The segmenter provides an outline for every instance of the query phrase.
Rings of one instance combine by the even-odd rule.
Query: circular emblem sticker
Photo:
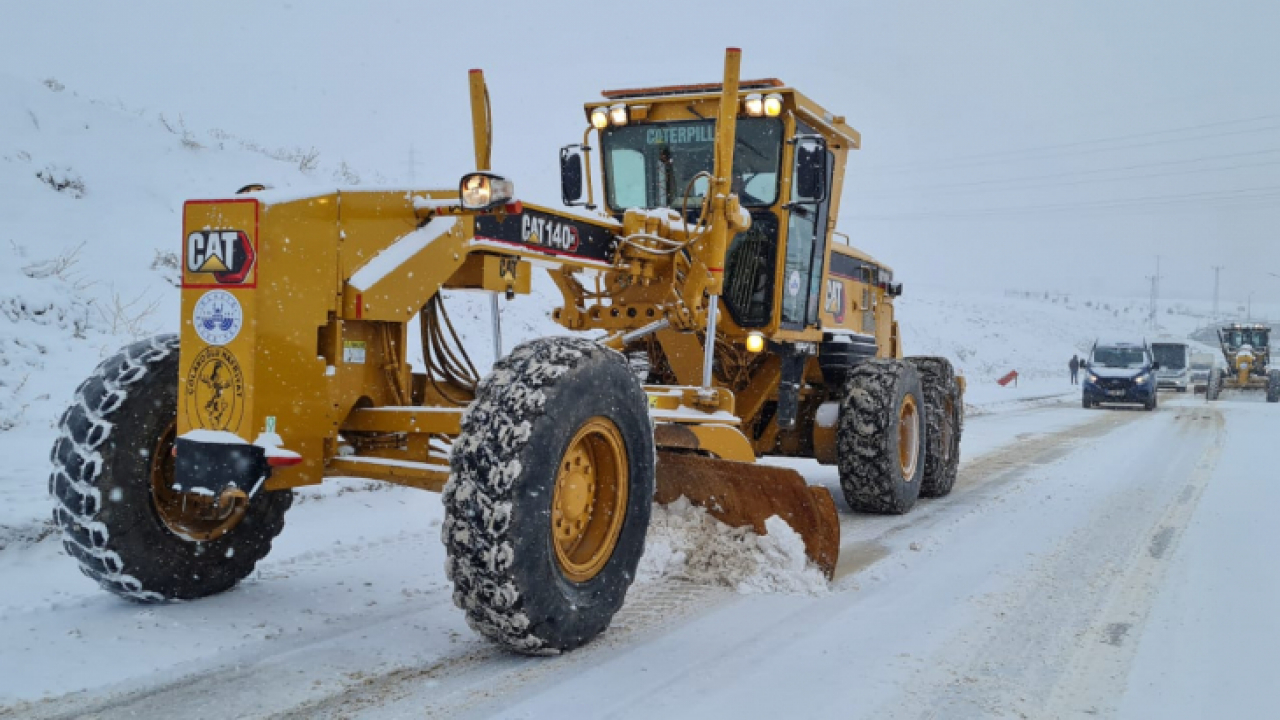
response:
[[[793,270],[789,278],[787,288],[790,295],[795,296],[799,294],[801,283],[801,276],[799,272]]]
[[[204,429],[236,432],[239,427],[244,407],[244,373],[236,358],[225,347],[206,347],[197,355],[186,378],[185,391],[188,416],[195,426]]]
[[[192,317],[194,327],[199,337],[210,345],[219,346],[228,344],[237,337],[243,325],[243,313],[240,303],[231,293],[221,290],[214,290],[206,293],[196,302]]]

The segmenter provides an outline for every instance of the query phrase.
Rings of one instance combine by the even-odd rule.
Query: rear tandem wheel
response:
[[[875,359],[862,362],[850,372],[839,412],[837,443],[839,477],[846,501],[853,510],[886,514],[904,514],[913,507],[920,493],[925,464],[926,440],[924,413],[924,395],[919,373],[909,362],[893,359]]]
[[[942,357],[912,357],[907,359],[916,369],[921,379],[925,404],[926,434],[925,466],[919,496],[927,498],[944,497],[950,493],[956,480],[960,456],[960,444],[963,425],[963,402],[954,370],[949,360]]]

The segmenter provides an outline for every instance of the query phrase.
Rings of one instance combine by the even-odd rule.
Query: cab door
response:
[[[829,191],[818,203],[802,202],[797,199],[796,186],[793,182],[792,199],[788,206],[788,224],[786,238],[786,252],[782,276],[782,307],[781,324],[784,329],[799,330],[817,325],[822,279],[828,239],[828,212],[831,200]],[[831,189],[835,162],[833,153],[823,147],[818,151],[825,155],[825,188]],[[794,162],[798,165],[802,163],[815,162],[797,147]],[[793,173],[793,177],[799,176],[798,167]]]

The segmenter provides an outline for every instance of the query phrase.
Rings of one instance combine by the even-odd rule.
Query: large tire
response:
[[[1206,401],[1216,401],[1219,397],[1222,388],[1223,380],[1223,371],[1219,368],[1212,368],[1209,374],[1206,386]]]
[[[264,492],[250,501],[238,523],[216,539],[197,542],[170,529],[158,512],[152,486],[153,463],[173,463],[169,450],[177,411],[178,336],[162,335],[132,344],[105,362],[77,390],[74,403],[62,416],[59,436],[53,448],[50,491],[55,500],[54,521],[62,529],[64,548],[79,561],[82,571],[108,591],[125,598],[145,602],[195,599],[225,591],[250,574],[257,562],[268,554],[273,539],[282,531],[285,513],[292,503],[292,492]]]
[[[1266,401],[1270,403],[1280,402],[1280,369],[1272,369],[1267,372],[1268,382],[1266,396]]]
[[[605,630],[621,606],[643,552],[654,493],[655,448],[646,395],[622,355],[590,341],[576,338],[547,338],[520,345],[481,382],[452,450],[451,476],[442,495],[446,513],[441,535],[447,550],[446,572],[454,584],[454,602],[465,611],[469,625],[481,634],[519,653],[548,654],[577,648]],[[625,497],[612,501],[612,507],[624,509],[625,517],[606,532],[613,540],[599,546],[594,567],[577,575],[562,555],[558,476],[583,434],[603,421],[612,426],[623,451],[615,465],[626,467]],[[600,512],[598,488],[586,508],[585,522],[589,527],[614,513]],[[604,487],[606,474],[601,471],[594,481]]]
[[[862,362],[850,372],[840,409],[838,425],[838,466],[841,485],[847,504],[856,511],[903,515],[913,507],[920,493],[926,449],[922,407],[924,396],[919,374],[911,364],[900,360],[878,359]],[[914,438],[911,431],[912,423],[904,424],[904,409],[914,408]]]
[[[924,472],[918,496],[928,498],[944,497],[950,493],[956,480],[960,456],[960,445],[963,426],[963,409],[959,386],[951,363],[943,357],[912,357],[907,360],[917,371],[921,379],[926,412],[926,448]]]

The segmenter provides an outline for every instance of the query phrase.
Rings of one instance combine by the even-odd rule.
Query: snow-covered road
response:
[[[51,541],[0,551],[0,704],[0,716],[43,717],[474,716],[671,717],[1261,717],[1278,712],[1269,690],[1280,662],[1280,624],[1272,611],[1280,582],[1273,551],[1280,533],[1269,510],[1280,497],[1267,456],[1280,424],[1276,407],[1241,397],[1209,405],[1199,398],[1167,397],[1158,412],[1087,410],[1066,401],[978,415],[967,423],[962,474],[953,495],[900,517],[843,516],[841,563],[829,593],[751,594],[667,578],[638,583],[611,630],[586,648],[559,658],[522,658],[496,650],[473,635],[453,606],[443,573],[437,496],[399,488],[372,490],[360,484],[309,492],[289,515],[289,527],[257,574],[234,592],[199,602],[153,607],[130,605],[97,591]],[[835,469],[800,462],[807,479],[836,489]]]

